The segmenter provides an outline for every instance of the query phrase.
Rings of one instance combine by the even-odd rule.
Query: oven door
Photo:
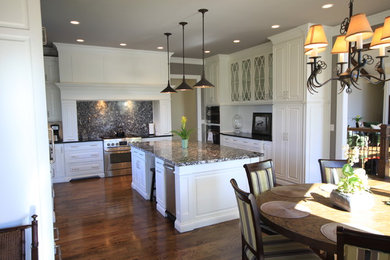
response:
[[[131,153],[130,149],[127,149],[123,150],[110,150],[104,151],[104,155],[105,175],[108,176],[113,176],[131,174]]]

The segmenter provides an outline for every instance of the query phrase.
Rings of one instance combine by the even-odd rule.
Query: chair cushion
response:
[[[362,248],[346,244],[345,246],[344,244],[344,259],[349,260],[357,260],[361,259],[370,260],[390,260],[390,254],[378,251],[370,250],[371,249]]]
[[[308,259],[320,259],[310,248],[300,243],[291,240],[284,236],[280,235],[276,235],[272,236],[263,236],[263,241],[264,255],[266,259],[280,260],[285,259],[303,259],[301,260]]]

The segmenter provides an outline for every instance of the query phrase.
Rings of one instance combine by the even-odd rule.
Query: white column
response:
[[[344,146],[347,142],[347,137],[348,115],[348,95],[345,91],[341,92],[343,93],[337,94],[336,123],[336,142],[335,153],[336,159],[342,159],[344,158],[344,154],[342,150],[343,144]],[[337,81],[338,92],[340,87],[340,83],[338,82]]]

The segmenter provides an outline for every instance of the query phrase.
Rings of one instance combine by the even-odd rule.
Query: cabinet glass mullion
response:
[[[231,64],[231,100],[234,101],[239,101],[240,96],[239,91],[239,66],[238,62],[236,62]]]
[[[242,61],[242,97],[243,101],[250,101],[251,99],[251,87],[250,89],[251,83],[251,60],[249,59]]]
[[[266,99],[265,80],[265,59],[264,55],[259,57],[255,57],[254,61],[255,73],[255,100],[264,100]]]

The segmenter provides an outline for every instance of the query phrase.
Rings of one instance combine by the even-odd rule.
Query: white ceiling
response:
[[[217,54],[227,54],[260,44],[267,41],[267,37],[309,22],[330,25],[338,25],[348,14],[348,0],[342,0],[48,0],[47,0],[41,0],[43,26],[47,28],[48,42],[76,43],[76,38],[82,38],[86,41],[82,44],[148,50],[157,50],[156,46],[166,46],[165,31],[173,34],[170,39],[170,50],[174,52],[174,56],[181,57],[182,53],[182,40],[181,27],[178,23],[182,21],[189,22],[185,29],[185,57],[201,58],[201,14],[197,9],[206,8],[210,11],[205,14],[205,49],[212,52],[205,57]],[[364,12],[369,15],[390,9],[390,0],[354,0],[354,13]],[[322,10],[321,5],[334,2],[334,7]],[[70,20],[79,20],[81,25],[71,25]],[[281,24],[280,29],[271,29],[272,24]],[[235,39],[240,39],[242,43],[236,44],[231,43]],[[126,47],[119,47],[120,42],[128,43]]]

